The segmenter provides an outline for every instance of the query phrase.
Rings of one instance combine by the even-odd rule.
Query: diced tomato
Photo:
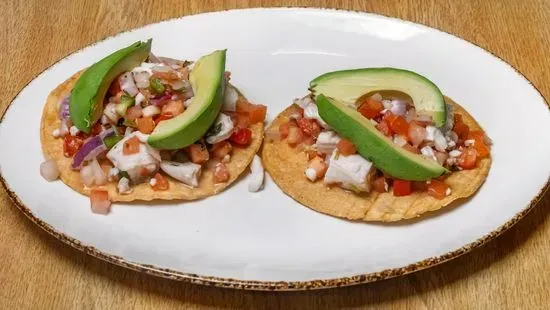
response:
[[[165,113],[162,113],[155,118],[154,119],[155,124],[157,124],[164,120],[167,120],[173,118],[173,115]]]
[[[459,123],[455,123],[454,126],[453,130],[457,135],[459,138],[459,140],[463,141],[467,139],[469,135],[470,130],[468,126],[465,124],[461,122],[457,122]]]
[[[402,148],[410,152],[415,154],[419,154],[420,152],[418,148],[413,146],[408,143],[406,143],[406,144],[402,146]]]
[[[252,104],[248,101],[245,99],[241,97],[240,96],[237,100],[236,105],[236,109],[235,111],[239,113],[248,113],[250,109]]]
[[[213,145],[211,152],[212,157],[219,159],[223,158],[224,156],[229,154],[231,152],[232,148],[232,147],[231,143],[225,140],[217,143]]]
[[[372,99],[373,98],[369,98],[361,104],[362,105],[358,108],[358,112],[362,114],[365,118],[372,119],[380,114],[380,113],[384,108],[383,104],[380,101]]]
[[[381,120],[375,127],[377,128],[377,130],[384,134],[386,136],[390,137],[392,136],[392,132],[388,124],[385,120]]]
[[[279,131],[280,139],[283,140],[287,138],[289,134],[290,122],[286,122],[279,125]]]
[[[84,140],[85,138],[83,134],[79,133],[78,135],[74,136],[67,134],[64,138],[64,142],[63,146],[64,156],[66,157],[70,157],[74,156],[82,146],[84,144]]]
[[[96,122],[93,126],[91,130],[91,136],[95,136],[100,134],[103,129],[103,128],[100,122]]]
[[[108,94],[112,96],[114,96],[121,92],[121,87],[118,78],[117,77],[111,84],[108,90]]]
[[[250,144],[252,139],[252,133],[250,129],[246,128],[237,128],[230,137],[229,140],[234,143],[240,146],[246,146]]]
[[[337,144],[337,146],[336,146],[340,153],[345,156],[355,154],[357,151],[356,146],[350,141],[346,139],[341,139]]]
[[[259,104],[255,104],[253,105],[252,105],[248,113],[249,120],[251,124],[259,123],[264,121],[266,117],[267,107],[264,105]]]
[[[232,113],[228,113],[230,116],[232,120],[235,127],[247,128],[250,124],[250,122],[249,117],[247,113],[240,113],[234,112]]]
[[[447,195],[447,190],[449,187],[447,184],[442,181],[434,179],[433,180],[432,179],[428,185],[427,183],[428,194],[433,197],[437,199],[442,199],[446,197]]]
[[[408,130],[408,138],[411,142],[413,146],[417,146],[421,144],[426,137],[427,133],[427,130],[423,127],[415,122],[411,122],[409,127]]]
[[[146,117],[138,118],[136,121],[137,127],[139,131],[145,134],[149,134],[153,131],[155,127],[155,123],[152,117],[148,116],[150,117]]]
[[[133,121],[137,119],[142,116],[142,108],[138,106],[133,106],[129,108],[128,108],[126,112],[125,117],[128,121]]]
[[[205,145],[201,143],[195,143],[187,147],[190,159],[193,163],[199,164],[203,164],[207,162],[209,159],[209,154],[207,149]]]
[[[467,170],[474,169],[476,165],[477,159],[477,151],[472,147],[464,147],[466,148],[461,148],[460,151],[462,152],[458,159],[458,165],[463,169]]]
[[[489,154],[489,147],[486,145],[485,140],[485,134],[484,132],[479,130],[474,130],[476,131],[470,131],[470,133],[467,139],[471,139],[475,141],[473,146],[477,152],[479,159],[487,157]]]
[[[302,131],[304,135],[316,138],[318,137],[321,131],[321,127],[320,126],[315,120],[305,118],[301,118],[296,121],[298,126]]]
[[[91,208],[92,212],[98,214],[108,214],[110,210],[111,206],[111,201],[109,200],[109,196],[108,191],[107,191],[103,189],[92,189],[90,194],[90,198]]]
[[[167,103],[167,104],[162,107],[162,111],[161,115],[163,114],[170,115],[174,117],[184,112],[185,111],[185,107],[182,101],[180,100],[174,100]]]
[[[424,181],[413,181],[412,184],[412,190],[415,192],[422,192],[426,191],[428,187],[427,188],[427,183]]]
[[[148,176],[149,174],[149,170],[147,168],[143,167],[141,169],[140,167],[139,174],[141,176]]]
[[[316,177],[319,178],[323,178],[328,168],[328,166],[322,157],[318,156],[315,156],[314,158],[310,160],[308,164],[308,168],[312,168],[316,173]]]
[[[140,143],[139,139],[135,136],[133,136],[133,137],[127,140],[123,143],[123,155],[128,155],[135,154],[139,152]]]
[[[226,182],[230,179],[229,171],[227,167],[224,163],[219,163],[215,165],[214,176],[215,183],[221,183]]]
[[[454,121],[454,124],[459,123],[463,123],[463,119],[461,114],[455,113],[453,117]]]
[[[288,144],[293,147],[302,142],[303,138],[303,135],[301,130],[297,127],[291,126],[289,129],[287,140]]]
[[[404,117],[400,116],[398,116],[389,123],[390,128],[393,132],[404,136],[408,136],[409,126],[409,124]]]
[[[396,196],[406,196],[411,194],[412,192],[412,186],[411,181],[397,179],[393,179],[393,195]]]
[[[387,192],[386,187],[387,189],[387,182],[385,178],[386,177],[381,176],[381,177],[376,178],[373,183],[373,187],[376,192],[381,193]]]
[[[169,184],[167,178],[166,179],[163,175],[158,172],[157,172],[154,177],[154,185],[151,186],[154,191],[159,191],[166,190],[169,188]]]

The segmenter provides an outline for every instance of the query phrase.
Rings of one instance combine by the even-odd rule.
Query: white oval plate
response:
[[[423,26],[377,15],[318,9],[251,9],[190,16],[150,25],[109,38],[70,55],[42,73],[19,93],[4,116],[0,128],[0,165],[5,187],[20,209],[36,223],[59,239],[107,261],[156,275],[221,286],[255,289],[298,289],[337,286],[368,282],[412,272],[451,259],[491,239],[518,221],[543,193],[549,178],[550,164],[550,114],[546,102],[532,85],[509,65],[484,50],[451,35]],[[44,159],[40,145],[39,130],[42,108],[49,91],[74,73],[119,48],[150,37],[154,38],[153,53],[176,58],[194,59],[215,49],[228,48],[227,68],[232,71],[233,82],[253,101],[269,105],[268,117],[272,118],[291,103],[292,99],[306,93],[309,80],[326,71],[355,67],[392,66],[410,69],[429,77],[449,96],[465,107],[485,129],[494,142],[492,167],[486,182],[475,197],[462,205],[426,217],[422,220],[390,225],[353,223],[320,214],[298,204],[284,194],[268,179],[264,191],[254,194],[247,192],[246,178],[219,195],[196,202],[116,205],[109,216],[91,214],[88,198],[73,191],[61,182],[48,183],[39,175],[39,165]]]

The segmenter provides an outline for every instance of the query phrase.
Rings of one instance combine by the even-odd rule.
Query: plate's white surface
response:
[[[126,260],[203,276],[266,281],[297,281],[337,278],[401,267],[457,249],[484,236],[502,225],[527,206],[548,180],[550,168],[550,112],[544,100],[531,84],[507,64],[478,47],[452,36],[427,27],[375,15],[311,9],[255,9],[197,15],[151,25],[113,37],[75,53],[47,70],[30,83],[15,99],[0,125],[0,167],[7,184],[36,216],[57,230],[105,253],[120,256]],[[319,214],[296,203],[284,194],[268,178],[265,190],[259,193],[248,193],[246,178],[221,194],[198,202],[146,205],[116,205],[108,217],[91,214],[87,197],[74,192],[61,182],[48,183],[39,176],[39,165],[44,159],[40,148],[39,129],[42,107],[49,92],[72,74],[119,48],[153,36],[153,53],[176,58],[194,59],[215,49],[228,48],[227,69],[232,71],[232,80],[252,101],[269,105],[268,117],[272,118],[295,98],[306,93],[309,80],[326,71],[346,68],[376,66],[395,66],[417,71],[434,81],[444,93],[463,105],[479,122],[493,140],[493,165],[486,183],[472,200],[460,206],[417,222],[389,225],[353,223]]]

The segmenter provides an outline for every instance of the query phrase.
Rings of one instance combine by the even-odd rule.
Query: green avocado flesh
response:
[[[412,98],[415,108],[419,114],[431,115],[436,126],[440,127],[444,125],[446,120],[446,107],[443,95],[437,86],[432,82],[426,78],[414,72],[401,69],[391,68],[362,68],[360,69],[346,70],[330,72],[319,76],[310,82],[310,88],[314,94],[324,94],[329,97],[337,99],[349,105],[355,104],[360,97],[366,94],[377,91],[396,91],[404,93],[408,95]]]
[[[103,111],[103,103],[105,95],[111,84],[119,75],[134,68],[146,60],[150,53],[152,40],[150,39],[146,42],[137,42],[125,48],[118,50],[89,67],[79,78],[76,82],[70,96],[69,106],[71,119],[76,127],[82,131],[88,133],[95,122],[100,118]]]
[[[316,102],[321,118],[329,125],[340,135],[351,141],[356,147],[359,154],[363,157],[372,162],[377,168],[390,175],[399,179],[415,181],[423,181],[438,177],[448,171],[433,160],[426,159],[419,155],[410,152],[396,145],[387,137],[378,131],[370,121],[354,109],[336,100],[327,97],[323,94],[319,94],[316,99]]]
[[[226,54],[226,50],[218,50],[208,55],[201,57],[196,63],[190,74],[189,79],[193,89],[194,95],[192,99],[192,103],[185,112],[172,119],[161,121],[151,134],[147,142],[153,147],[160,149],[177,149],[185,147],[199,140],[208,130],[216,119],[221,109],[224,86],[224,78]]]

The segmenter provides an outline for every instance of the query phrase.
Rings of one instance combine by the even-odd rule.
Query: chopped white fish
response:
[[[109,181],[113,181],[118,179],[118,177],[120,170],[118,168],[114,167],[109,170],[108,176],[107,176]]]
[[[124,177],[120,179],[117,185],[118,192],[121,194],[128,194],[132,192],[133,190],[130,185],[130,181],[128,178]]]
[[[248,186],[248,190],[251,192],[256,192],[260,190],[262,188],[264,180],[264,169],[260,158],[258,155],[254,155],[254,157],[252,161],[250,166],[251,172],[251,174]]]
[[[400,135],[394,135],[393,139],[393,143],[401,147],[408,143],[404,136]]]
[[[421,154],[426,157],[435,161],[437,161],[437,159],[433,150],[430,146],[425,146],[420,149]]]
[[[427,136],[426,140],[431,141],[433,141],[435,147],[438,151],[443,152],[447,149],[448,145],[447,140],[441,130],[432,126],[427,126]],[[432,127],[429,130],[428,127]]]
[[[145,134],[139,131],[135,131],[133,134],[138,138],[141,143],[147,143],[148,139],[150,135],[149,134]]]
[[[132,134],[133,130],[131,127],[126,127],[124,135],[125,137],[129,137]]]
[[[57,138],[60,137],[60,131],[59,129],[55,129],[52,133],[53,137]]]
[[[104,113],[101,117],[101,123],[102,125],[106,125],[110,123],[109,120],[105,114]]]
[[[346,156],[340,155],[336,149],[330,159],[327,171],[324,178],[324,183],[329,184],[338,183],[341,187],[355,191],[363,191],[367,192],[370,191],[370,182],[368,182],[368,176],[373,164],[357,154]]]
[[[341,139],[341,137],[334,132],[335,131],[324,131],[320,133],[316,141],[315,147],[319,153],[332,154],[338,143]]]
[[[298,99],[297,99],[293,102],[295,103],[301,107],[304,111],[304,118],[311,119],[315,119],[323,128],[328,129],[329,127],[327,123],[320,117],[317,106],[313,100],[309,95],[305,97]]]
[[[75,136],[79,134],[80,132],[80,131],[77,127],[73,125],[73,126],[70,127],[69,131],[71,136]]]
[[[232,119],[227,114],[220,113],[217,118],[214,124],[206,135],[207,135],[206,140],[208,144],[214,144],[223,141],[227,139],[232,135],[234,127]]]
[[[158,107],[154,105],[150,105],[142,109],[142,113],[144,117],[149,117],[157,115],[161,113],[161,109]]]
[[[201,166],[197,164],[190,162],[181,163],[177,162],[169,161],[162,161],[160,164],[160,168],[167,174],[179,181],[189,186],[194,187],[198,187],[199,183],[198,179],[201,173]]]
[[[116,105],[117,106],[114,102],[109,102],[105,107],[103,112],[106,117],[113,123],[117,123],[118,121],[121,117],[118,113],[116,109]]]
[[[222,111],[228,111],[232,112],[236,111],[236,105],[239,96],[237,91],[233,86],[228,83],[226,83],[224,94],[222,107]]]
[[[426,135],[424,140],[427,141],[434,141],[435,133],[435,131],[438,129],[434,126],[429,125],[427,126],[426,127]]]
[[[149,183],[151,186],[155,186],[157,184],[157,180],[155,178],[151,178],[149,182]]]
[[[164,67],[165,65],[161,63],[152,63],[144,62],[139,66],[134,68],[131,72],[133,73],[146,72],[152,75],[153,71],[153,68],[157,69],[156,67],[161,68],[159,67]]]
[[[449,152],[449,156],[452,157],[458,157],[463,153],[459,150],[453,150]]]
[[[305,175],[310,181],[314,182],[317,178],[317,174],[315,170],[316,169],[311,168],[307,168],[305,171]]]
[[[107,158],[112,162],[114,166],[121,171],[127,172],[133,182],[137,184],[141,180],[148,175],[154,174],[158,169],[161,160],[159,152],[148,145],[140,143],[138,152],[134,154],[124,155],[123,152],[123,144],[129,139],[135,136],[135,133],[125,137],[115,145],[111,149],[107,154]],[[148,174],[144,175],[142,167],[147,170]]]
[[[224,163],[229,163],[231,158],[232,157],[228,154],[227,154],[222,158],[221,162]]]

